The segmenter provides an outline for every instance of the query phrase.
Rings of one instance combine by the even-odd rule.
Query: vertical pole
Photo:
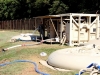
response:
[[[60,30],[60,42],[62,38],[62,28],[63,22],[62,21],[62,17],[61,15],[61,19]]]
[[[70,12],[70,21],[69,32],[69,46],[72,46],[72,14]]]
[[[90,41],[90,28],[88,30],[88,41]],[[91,21],[91,16],[89,16],[89,21],[88,26],[90,27]]]
[[[80,24],[81,16],[79,16],[79,18],[78,23],[79,21],[78,25],[79,23],[78,34],[78,44],[80,44],[80,28],[81,22]]]
[[[99,15],[97,15],[97,22],[96,26],[97,24],[96,29],[96,38],[99,38]]]

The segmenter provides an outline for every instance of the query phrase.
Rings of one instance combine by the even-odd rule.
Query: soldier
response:
[[[38,28],[38,30],[40,34],[40,38],[43,40],[45,37],[45,28],[42,22],[41,22]]]

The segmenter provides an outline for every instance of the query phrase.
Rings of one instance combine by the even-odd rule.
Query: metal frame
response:
[[[63,25],[63,22],[64,20],[69,20],[70,23],[70,26],[69,26],[69,44],[71,46],[73,45],[73,42],[72,41],[73,39],[72,35],[73,35],[72,24],[75,23],[76,27],[78,28],[78,44],[80,44],[80,30],[82,27],[81,27],[81,21],[82,19],[81,19],[82,17],[86,17],[87,19],[88,24],[84,24],[88,28],[88,42],[90,40],[90,29],[93,26],[94,23],[96,23],[96,34],[95,35],[96,35],[96,38],[99,38],[99,14],[85,14],[85,13],[66,13],[66,14],[58,14],[58,15],[46,15],[46,16],[38,16],[38,17],[34,17],[36,20],[37,18],[41,18],[43,20],[43,19],[55,19],[55,20],[58,20],[59,18],[61,24],[60,24],[60,31],[61,33],[60,33],[60,41],[62,39],[62,25]],[[96,19],[93,22],[91,22],[91,19],[92,17],[96,17]],[[76,20],[74,19],[74,17],[77,17],[78,18],[78,22],[76,22]],[[64,17],[66,17],[65,19]],[[67,17],[69,17],[67,18]],[[56,18],[58,18],[56,19]],[[36,24],[36,23],[35,23]],[[36,25],[35,26],[36,26]]]

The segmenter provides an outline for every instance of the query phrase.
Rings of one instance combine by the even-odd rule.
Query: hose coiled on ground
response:
[[[35,67],[35,71],[40,74],[43,75],[51,75],[46,73],[45,73],[38,70],[38,67],[36,63],[32,61],[28,60],[15,60],[15,61],[3,63],[4,64],[0,64],[0,66],[3,66],[11,64],[17,62],[28,62],[34,64]]]

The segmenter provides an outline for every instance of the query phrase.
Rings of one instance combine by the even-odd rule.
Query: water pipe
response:
[[[100,65],[99,65],[96,63],[92,63],[88,66],[87,67],[87,68],[91,68],[92,66],[96,69],[100,71]]]
[[[36,63],[32,61],[28,60],[15,60],[15,61],[3,63],[4,64],[0,64],[0,66],[3,66],[11,64],[17,62],[28,62],[34,64],[35,67],[35,71],[40,74],[43,75],[51,75],[46,73],[45,73],[38,70],[38,67]]]
[[[85,68],[91,68],[93,66],[94,69],[96,69],[96,71],[94,70],[89,74],[92,75],[93,73],[97,73],[100,72],[100,66],[96,63],[92,63]],[[81,70],[80,70],[78,74],[74,74],[76,75],[80,75],[84,73],[85,72],[87,71],[83,69]]]
[[[24,44],[12,46],[7,48],[1,50],[4,52],[10,49],[23,46],[30,46],[39,45],[48,40],[50,39],[45,39],[47,40],[42,40],[38,43],[34,44]],[[53,37],[52,39],[54,39]]]
[[[87,71],[83,69],[81,69],[78,74],[74,74],[76,75],[80,75],[84,73],[85,72]]]
[[[31,46],[38,45],[44,42],[42,41],[36,44],[24,44],[12,46],[7,48],[1,50],[4,52],[10,49],[23,46]]]

